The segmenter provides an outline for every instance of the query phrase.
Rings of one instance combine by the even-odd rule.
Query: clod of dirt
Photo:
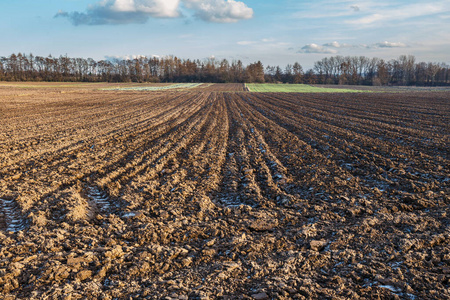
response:
[[[313,240],[311,241],[310,242],[310,248],[315,251],[320,251],[324,249],[327,244],[327,242],[322,240]]]

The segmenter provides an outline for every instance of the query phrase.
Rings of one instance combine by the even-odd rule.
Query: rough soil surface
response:
[[[85,89],[31,88],[26,90],[3,86],[0,91],[0,299],[354,299],[450,299],[450,140],[450,93],[298,94],[263,94],[244,92],[242,85],[212,85],[194,91],[172,92],[107,92]]]

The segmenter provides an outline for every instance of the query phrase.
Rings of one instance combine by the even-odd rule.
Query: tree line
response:
[[[435,86],[450,85],[450,66],[443,63],[434,63],[416,62],[415,56],[403,55],[396,59],[387,61],[377,58],[370,58],[363,56],[340,56],[328,57],[314,63],[314,68],[304,71],[300,63],[289,64],[283,69],[278,66],[268,66],[264,68],[263,64],[259,61],[245,66],[240,60],[230,62],[226,59],[218,60],[212,58],[201,60],[180,59],[174,56],[160,57],[148,57],[142,56],[131,59],[114,59],[97,61],[91,58],[70,58],[66,56],[54,57],[50,55],[45,57],[19,53],[12,54],[8,57],[0,57],[0,81],[61,81],[84,82],[175,82],[256,83],[291,83],[369,85],[406,85]]]

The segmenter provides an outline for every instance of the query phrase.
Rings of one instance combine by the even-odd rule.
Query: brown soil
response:
[[[0,294],[2,299],[217,299],[448,299],[450,295],[450,178],[449,171],[450,93],[300,94],[231,92],[243,90],[243,85],[209,85],[190,91],[140,92],[105,92],[90,88],[0,88]]]

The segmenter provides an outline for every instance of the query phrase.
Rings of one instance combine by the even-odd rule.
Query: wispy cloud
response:
[[[368,6],[367,1],[361,1],[356,5],[350,5],[352,1],[339,1],[311,1],[306,3],[302,2],[296,5],[292,8],[293,12],[291,16],[296,19],[329,19],[345,17],[349,17],[357,14]],[[326,6],[326,9],[323,7]]]
[[[249,8],[245,3],[233,0],[103,0],[89,6],[85,12],[71,12],[59,11],[55,16],[69,19],[74,26],[83,25],[100,25],[111,24],[116,25],[120,24],[145,23],[150,18],[176,18],[181,16],[180,9],[180,2],[185,7],[194,11],[194,15],[199,19],[209,22],[224,23],[232,23],[241,20],[253,18],[253,9]]]
[[[315,1],[295,5],[293,9],[292,18],[296,20],[305,20],[310,19],[319,21],[324,24],[338,28],[342,31],[347,30],[355,30],[371,28],[379,29],[385,27],[401,26],[403,25],[407,26],[407,22],[416,22],[418,28],[425,21],[423,20],[435,17],[444,19],[450,15],[450,4],[449,0],[438,0],[432,1],[420,0],[412,1],[362,0],[357,1],[338,0],[334,1],[328,0],[322,1]],[[325,4],[327,9],[322,9]]]
[[[439,14],[445,14],[450,12],[450,6],[448,1],[436,1],[434,2],[410,3],[402,5],[391,6],[383,5],[378,6],[373,4],[366,15],[351,20],[347,20],[346,23],[349,24],[361,26],[378,25],[387,22],[395,21],[397,23],[401,21],[419,17],[424,17]]]
[[[238,41],[237,44],[241,46],[252,46],[257,47],[262,49],[273,48],[285,48],[291,45],[291,43],[277,41],[276,39],[270,38],[264,38],[260,40],[246,41]]]
[[[240,41],[236,43],[239,45],[246,46],[255,44],[258,42],[254,41]]]

